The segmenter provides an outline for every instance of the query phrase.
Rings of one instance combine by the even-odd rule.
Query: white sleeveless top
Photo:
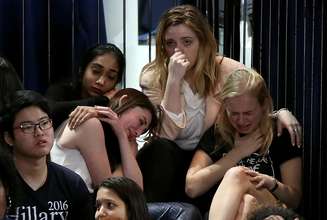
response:
[[[185,98],[185,103],[184,110],[186,118],[186,126],[181,131],[177,138],[174,140],[182,149],[187,150],[193,150],[195,149],[203,134],[203,130],[205,114],[205,99],[200,97],[197,92],[195,95],[186,81],[183,81],[182,88],[182,93],[184,100]]]
[[[92,182],[92,180],[88,169],[85,161],[79,150],[75,149],[66,148],[59,145],[55,139],[53,146],[50,152],[51,161],[58,164],[63,166],[73,171],[79,175],[81,176],[81,177],[85,183],[90,193],[93,193]]]

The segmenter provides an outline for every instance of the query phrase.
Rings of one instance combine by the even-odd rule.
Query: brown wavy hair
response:
[[[214,91],[218,81],[220,79],[218,66],[216,62],[217,44],[207,20],[198,9],[190,5],[180,5],[167,10],[161,17],[157,30],[156,41],[156,59],[144,67],[143,71],[149,70],[154,72],[158,75],[154,82],[160,84],[162,91],[164,91],[168,75],[168,66],[169,58],[165,50],[165,34],[167,29],[171,26],[182,24],[186,25],[189,28],[195,33],[199,41],[199,47],[197,59],[197,62],[194,68],[195,72],[195,87],[197,92],[203,97]]]
[[[151,120],[150,124],[148,128],[149,134],[149,136],[155,136],[158,132],[160,121],[159,123],[159,118],[161,118],[161,111],[159,107],[154,106],[146,95],[140,91],[137,90],[132,88],[126,88],[118,91],[115,94],[111,99],[109,106],[115,113],[120,114],[130,109],[135,107],[139,107],[148,110],[151,114]],[[121,99],[122,96],[126,96],[125,98]]]

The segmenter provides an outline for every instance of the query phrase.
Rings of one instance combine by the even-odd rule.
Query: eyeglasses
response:
[[[29,134],[31,133],[35,133],[35,130],[38,128],[42,130],[46,130],[52,127],[52,120],[50,118],[46,118],[44,119],[43,119],[39,122],[38,123],[26,122],[21,123],[19,126],[12,128],[15,129],[21,129],[23,133]]]

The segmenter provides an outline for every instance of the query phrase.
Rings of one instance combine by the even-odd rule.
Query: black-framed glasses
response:
[[[19,126],[12,128],[15,129],[21,129],[23,133],[29,134],[34,133],[35,133],[35,131],[38,127],[41,130],[46,130],[52,127],[52,120],[49,118],[45,118],[41,120],[38,123],[26,122],[21,123]]]

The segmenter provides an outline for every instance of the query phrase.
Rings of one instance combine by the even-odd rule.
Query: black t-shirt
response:
[[[13,217],[18,220],[40,220],[38,219],[47,220],[63,220],[61,219],[70,220],[89,220],[94,219],[93,213],[92,199],[83,180],[77,174],[66,168],[51,162],[48,162],[48,175],[45,184],[35,191],[29,187],[21,177],[19,184],[20,188],[19,193],[15,198],[12,198],[14,206],[9,211],[9,217]]]
[[[239,161],[237,165],[245,166],[258,172],[272,176],[273,176],[279,180],[281,180],[280,165],[289,160],[296,157],[301,157],[302,153],[300,149],[296,147],[292,146],[289,134],[287,130],[283,129],[283,134],[279,137],[275,134],[272,142],[269,148],[269,153],[266,155],[261,155],[257,153],[254,153],[246,157]],[[229,149],[226,147],[215,148],[218,144],[215,135],[214,126],[206,131],[199,143],[198,148],[202,150],[207,153],[214,163],[221,158],[227,153],[229,152]]]

